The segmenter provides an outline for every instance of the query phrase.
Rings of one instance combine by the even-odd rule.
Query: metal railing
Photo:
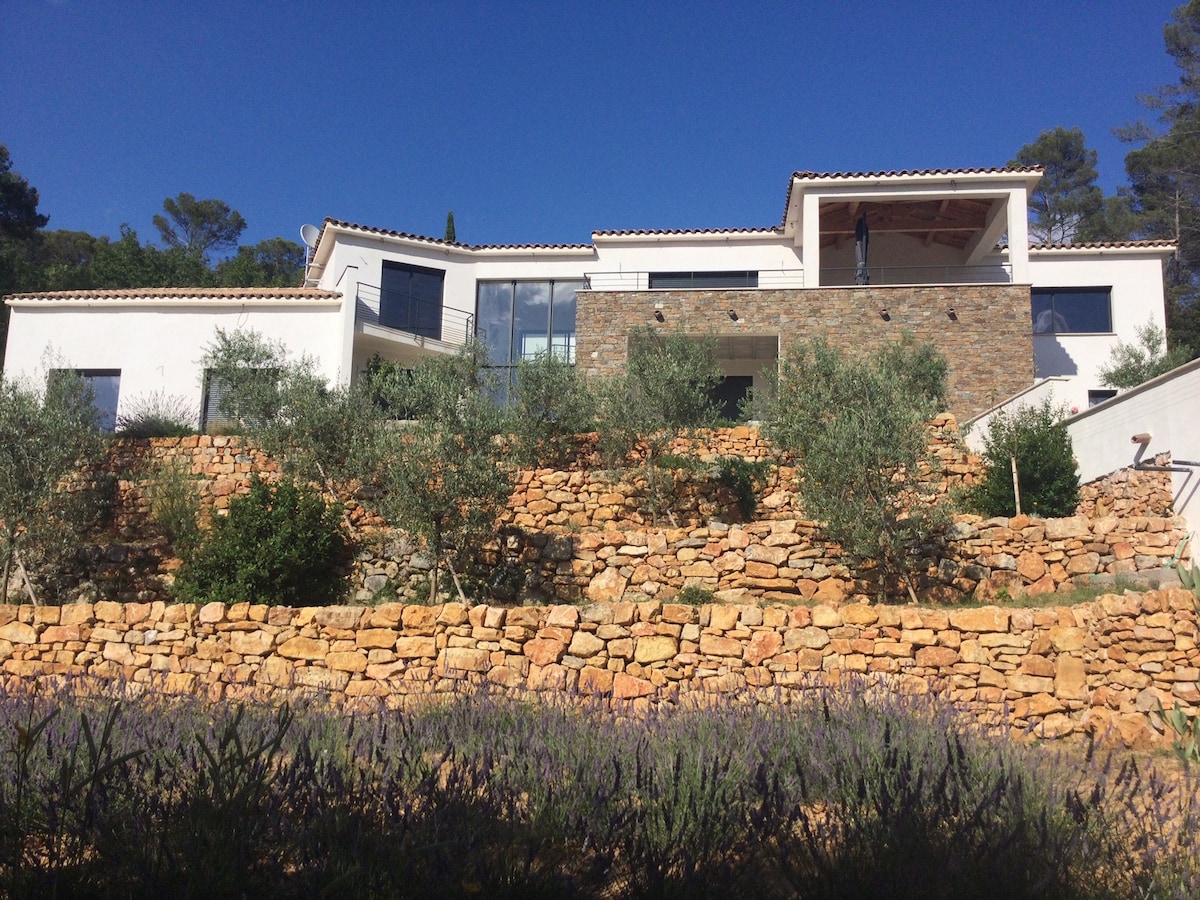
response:
[[[690,288],[653,288],[653,290],[745,290],[772,289],[794,289],[804,287],[804,274],[802,269],[757,270],[758,282],[757,286],[724,286],[704,284],[703,272],[696,272],[697,280]],[[585,274],[585,289],[599,291],[641,291],[650,290],[650,271],[625,271],[621,272],[598,272]]]
[[[1006,264],[974,266],[938,265],[912,266],[868,266],[870,286],[906,285],[991,284],[1012,283],[1011,265]],[[837,268],[821,268],[821,286],[856,286],[857,267],[841,267]]]
[[[474,315],[437,303],[397,292],[385,292],[375,285],[359,284],[356,299],[356,323],[382,328],[404,334],[431,339],[454,345],[461,345],[474,335]]]

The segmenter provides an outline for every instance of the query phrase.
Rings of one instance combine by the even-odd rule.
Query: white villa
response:
[[[595,373],[620,370],[631,328],[642,326],[716,336],[727,379],[722,396],[731,403],[798,338],[820,334],[839,346],[869,348],[908,332],[941,345],[950,363],[951,408],[962,418],[974,416],[1050,377],[1058,400],[1081,410],[1112,396],[1096,374],[1117,341],[1133,342],[1137,328],[1150,321],[1164,328],[1163,266],[1174,245],[1152,242],[1029,246],[1027,198],[1042,174],[1036,167],[858,173],[793,173],[779,224],[761,228],[593,232],[590,244],[472,246],[326,218],[313,247],[305,286],[285,289],[150,289],[20,294],[6,298],[11,313],[4,372],[43,376],[48,358],[88,379],[109,422],[129,402],[154,394],[182,397],[200,409],[201,426],[213,412],[200,359],[216,329],[252,329],[314,359],[331,382],[350,383],[374,354],[403,363],[454,350],[470,335],[479,335],[501,369],[547,348]]]

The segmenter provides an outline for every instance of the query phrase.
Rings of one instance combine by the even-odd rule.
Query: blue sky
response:
[[[1002,165],[1044,128],[1079,126],[1099,155],[1101,183],[1108,194],[1124,181],[1124,146],[1111,129],[1146,115],[1135,96],[1178,77],[1163,47],[1162,28],[1177,3],[1158,0],[1071,2],[750,2],[427,2],[102,2],[98,0],[0,0],[0,142],[8,145],[15,166],[38,190],[51,227],[114,235],[125,222],[149,239],[163,199],[183,191],[225,200],[247,218],[243,244],[279,235],[296,240],[300,225],[327,217],[441,237],[447,210],[454,209],[459,240],[471,243],[586,242],[594,229],[771,226],[780,220],[788,176],[795,170],[845,171]]]

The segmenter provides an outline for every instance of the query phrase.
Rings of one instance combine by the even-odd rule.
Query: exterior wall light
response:
[[[958,321],[958,315],[954,307],[952,307],[947,310],[947,314],[948,318],[952,321]]]
[[[739,317],[737,313],[734,309],[728,309],[728,315],[730,320],[735,322],[739,321]]]
[[[879,314],[882,320],[887,321],[891,321],[891,317],[888,308],[881,309]]]
[[[655,320],[660,323],[665,322],[665,318],[663,312],[660,310],[655,310],[654,315]]]

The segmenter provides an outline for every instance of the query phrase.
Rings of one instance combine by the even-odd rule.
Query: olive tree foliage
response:
[[[763,418],[764,432],[777,448],[791,454],[802,482],[800,489],[805,510],[824,525],[825,532],[851,556],[871,562],[878,576],[878,594],[882,599],[900,582],[914,600],[912,571],[916,548],[945,521],[945,510],[937,501],[936,482],[922,468],[928,457],[928,421],[943,405],[946,361],[932,345],[916,343],[908,336],[869,357],[848,356],[820,339],[797,343],[779,364],[778,371],[764,373],[771,384],[767,399],[760,398],[757,413]]]
[[[77,537],[88,524],[87,491],[66,489],[69,476],[99,459],[104,445],[100,434],[98,415],[89,390],[80,378],[50,377],[44,390],[11,378],[0,379],[0,601],[4,603],[15,568],[24,568],[23,560],[48,560],[65,549],[78,545]],[[26,576],[25,582],[33,602],[37,601]]]
[[[1137,342],[1130,344],[1120,341],[1113,347],[1108,361],[1099,368],[1102,383],[1111,388],[1126,389],[1135,387],[1188,361],[1193,356],[1189,348],[1180,346],[1167,349],[1165,331],[1151,320],[1137,329]]]
[[[408,387],[417,419],[393,424],[385,432],[374,479],[381,489],[380,512],[392,523],[422,539],[432,559],[430,593],[431,603],[438,597],[438,574],[441,564],[467,566],[479,545],[495,535],[497,518],[513,490],[515,473],[500,437],[504,429],[504,415],[495,401],[498,385],[489,367],[486,347],[471,340],[454,355],[424,358],[412,371]]]
[[[226,331],[218,328],[200,363],[224,389],[219,405],[221,414],[234,420],[239,428],[278,461],[284,473],[299,481],[318,484],[330,498],[337,496],[337,486],[364,479],[373,466],[384,418],[372,401],[366,380],[353,387],[330,386],[309,356],[292,359],[281,343],[269,341],[253,330]]]
[[[629,338],[626,374],[615,376],[598,385],[598,417],[601,448],[610,461],[624,466],[634,455],[639,458],[647,485],[650,514],[658,515],[670,491],[660,470],[660,461],[676,437],[699,428],[713,427],[718,417],[718,408],[711,398],[711,392],[720,382],[723,376],[716,354],[716,337],[690,335],[680,332],[660,333],[648,327],[633,330]]]
[[[1070,436],[1063,421],[1066,410],[1047,399],[1040,404],[1019,407],[1013,411],[1000,410],[990,418],[982,455],[985,468],[982,479],[970,492],[967,500],[986,516],[1011,516],[1017,513],[1012,468],[1015,459],[1022,512],[1044,517],[1073,516],[1079,501],[1079,479]]]
[[[544,352],[531,359],[522,358],[518,364],[508,410],[508,424],[516,460],[521,465],[531,467],[565,467],[575,459],[578,450],[577,435],[596,429],[597,397],[586,377],[559,355]]]

